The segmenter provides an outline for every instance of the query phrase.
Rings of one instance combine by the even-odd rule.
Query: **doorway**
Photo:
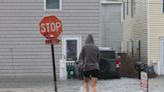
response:
[[[62,55],[63,55],[62,59],[66,61],[74,61],[75,58],[78,59],[81,49],[81,37],[79,36],[63,36],[62,39]]]

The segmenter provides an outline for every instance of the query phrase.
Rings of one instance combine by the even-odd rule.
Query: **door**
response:
[[[162,40],[161,38],[160,45],[160,74],[163,75],[164,75],[164,37]]]
[[[63,55],[62,59],[66,61],[74,61],[75,58],[78,58],[81,50],[81,37],[79,36],[63,36],[62,39],[62,55]]]

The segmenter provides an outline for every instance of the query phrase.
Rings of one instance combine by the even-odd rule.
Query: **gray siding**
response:
[[[39,32],[39,23],[43,16],[46,15],[55,15],[62,19],[63,25],[63,35],[78,35],[82,36],[84,41],[84,39],[88,33],[92,33],[94,35],[96,42],[97,45],[99,45],[99,0],[62,0],[62,10],[60,11],[45,11],[44,8],[44,0],[0,0],[0,76],[35,76],[42,75],[44,76],[53,74],[52,71],[51,52],[50,45],[45,45],[44,41],[45,41],[44,37],[41,36]],[[57,46],[55,46],[55,54],[57,70],[57,75],[59,78],[59,61],[61,57],[62,52],[61,47],[61,45]]]

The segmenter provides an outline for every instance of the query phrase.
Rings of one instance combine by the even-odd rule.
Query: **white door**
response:
[[[62,55],[63,55],[62,59],[66,61],[74,61],[74,58],[78,58],[81,50],[81,37],[79,36],[63,36],[62,39]]]
[[[163,75],[164,75],[164,39],[161,39],[160,44],[160,74]]]

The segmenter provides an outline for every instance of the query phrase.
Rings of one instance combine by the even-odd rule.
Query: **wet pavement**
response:
[[[12,78],[5,79],[0,78],[0,92],[54,92],[53,78],[27,78],[21,77],[23,78],[16,78],[18,79]],[[98,80],[98,84],[97,86],[98,92],[142,92],[141,89],[140,84],[140,80],[138,79],[126,78],[122,78],[120,79],[114,79],[102,80]],[[58,86],[58,92],[83,92],[83,85],[82,80],[67,80],[63,81],[59,81],[57,82]],[[164,92],[164,77],[156,77],[158,78],[150,79],[149,80],[149,92]],[[89,92],[91,92],[91,87],[90,90]]]

